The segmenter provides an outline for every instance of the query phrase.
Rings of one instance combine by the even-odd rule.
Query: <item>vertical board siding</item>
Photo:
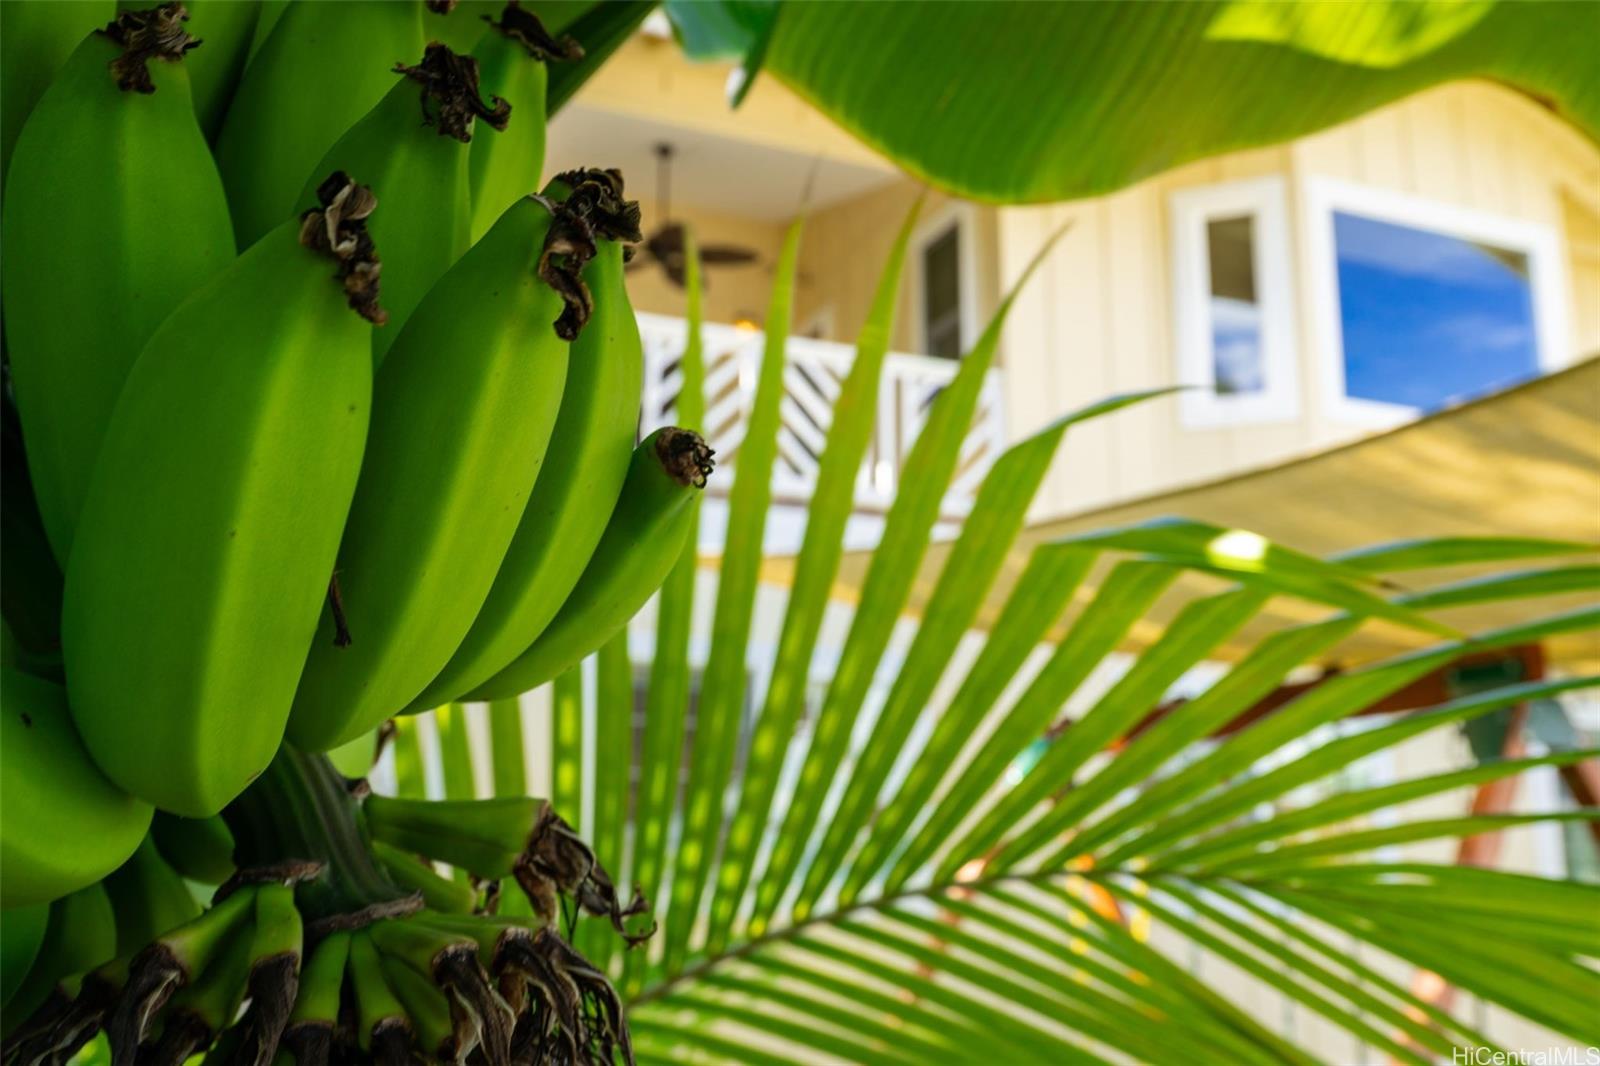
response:
[[[1201,429],[1184,428],[1173,400],[1146,405],[1075,431],[1033,510],[1034,518],[1079,511],[1270,465],[1350,441],[1371,430],[1328,414],[1321,391],[1322,344],[1312,301],[1312,265],[1305,232],[1304,182],[1315,177],[1337,179],[1551,226],[1563,241],[1572,353],[1600,352],[1600,194],[1600,153],[1549,114],[1516,93],[1485,82],[1464,82],[1435,89],[1284,146],[1250,150],[1180,168],[1110,196],[1047,208],[999,208],[993,266],[1003,288],[1018,276],[1031,250],[1049,227],[1070,216],[1075,225],[1016,309],[1004,343],[1008,429],[1012,440],[1033,431],[1060,412],[1118,391],[1175,382],[1169,195],[1179,189],[1276,174],[1286,179],[1301,401],[1299,417],[1290,421]]]

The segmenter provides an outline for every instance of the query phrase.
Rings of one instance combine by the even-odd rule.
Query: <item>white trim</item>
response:
[[[1343,421],[1388,428],[1411,420],[1424,413],[1418,407],[1347,397],[1345,375],[1334,228],[1335,211],[1493,245],[1527,255],[1538,365],[1545,374],[1571,363],[1568,339],[1564,273],[1559,239],[1554,229],[1545,225],[1331,178],[1307,177],[1304,183],[1304,206],[1319,378],[1323,410]]]
[[[1181,385],[1196,386],[1179,396],[1181,424],[1190,428],[1220,428],[1252,423],[1293,421],[1299,414],[1299,384],[1295,347],[1294,298],[1284,179],[1275,176],[1173,191],[1169,199],[1171,220],[1176,379]],[[1261,313],[1261,349],[1264,389],[1253,394],[1217,394],[1210,310],[1211,285],[1207,225],[1212,219],[1242,214],[1252,216],[1252,250],[1257,303]]]
[[[911,286],[911,310],[916,351],[927,355],[929,348],[924,310],[924,255],[926,248],[954,228],[958,230],[960,338],[963,355],[972,348],[978,336],[977,279],[977,216],[973,205],[954,200],[919,225],[912,235],[909,251]]]
[[[835,307],[831,302],[816,308],[806,318],[800,327],[793,331],[794,335],[811,340],[836,341],[836,318]]]

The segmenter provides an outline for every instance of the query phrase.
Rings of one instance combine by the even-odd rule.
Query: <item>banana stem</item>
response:
[[[396,885],[375,862],[356,799],[347,782],[325,755],[302,752],[286,744],[261,776],[223,812],[237,842],[236,861],[241,869],[277,865],[296,860],[322,862],[325,868],[323,875],[296,886],[296,902],[308,923],[382,904],[404,901],[409,894]]]

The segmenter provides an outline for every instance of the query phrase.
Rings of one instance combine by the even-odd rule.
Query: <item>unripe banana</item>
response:
[[[668,426],[651,434],[635,450],[619,499],[597,547],[573,591],[542,635],[504,670],[469,694],[473,700],[489,700],[518,695],[550,680],[599,648],[626,624],[660,586],[681,553],[692,528],[693,508],[687,506],[710,473],[712,452],[695,432]]]
[[[208,139],[214,139],[245,67],[261,8],[260,0],[184,0],[196,30],[204,44],[185,64],[189,67],[194,108],[200,127]]]
[[[115,4],[108,0],[68,4],[55,0],[8,0],[0,5],[0,179],[6,173],[17,136],[34,106],[87,32],[104,25],[115,16]]]
[[[350,779],[365,778],[371,772],[385,742],[381,725],[380,727],[361,735],[326,753],[329,760],[342,775]]]
[[[246,61],[247,67],[254,62],[262,47],[275,29],[277,24],[290,5],[290,0],[258,0],[259,11],[248,46]]]
[[[475,1034],[465,1042],[458,1036],[458,1021],[468,1021],[464,1015],[453,1016],[451,1006],[444,993],[425,976],[401,960],[392,956],[380,955],[381,970],[391,991],[402,1005],[414,1034],[414,1042],[424,1061],[441,1062],[465,1061],[465,1057],[473,1048]]]
[[[426,1055],[464,1056],[479,1044],[487,1062],[508,1062],[515,1017],[508,1006],[498,995],[479,958],[479,945],[476,938],[427,923],[422,913],[406,919],[379,921],[368,928],[374,945],[386,961],[400,962],[404,968],[425,978],[450,1004],[449,1014],[455,1018],[454,1032],[448,1048],[430,1033],[418,1032]],[[388,985],[397,993],[421,986],[391,977]],[[401,995],[401,1000],[416,1002],[423,997]],[[432,1012],[420,1010],[424,1018]]]
[[[60,655],[60,620],[63,577],[50,548],[32,488],[18,417],[8,395],[0,398],[0,607],[10,635],[16,642],[16,663],[28,673],[58,680],[62,677]]]
[[[33,964],[13,996],[0,1029],[8,1038],[17,1031],[53,996],[63,1003],[70,1001],[75,978],[110,958],[114,953],[116,941],[115,921],[110,901],[103,886],[97,883],[67,895],[51,904],[48,924]]]
[[[143,838],[152,818],[151,806],[114,786],[90,759],[74,727],[63,688],[8,667],[0,669],[0,765],[0,907],[9,908],[53,900],[102,879],[128,859]]]
[[[196,818],[215,814],[265,768],[277,750],[325,594],[361,460],[371,399],[370,324],[383,316],[376,304],[378,261],[362,224],[375,205],[371,193],[339,173],[320,190],[323,207],[285,224],[251,248],[169,318],[143,351],[111,421],[84,511],[84,526],[67,574],[62,635],[74,717],[91,753],[115,782],[166,810]],[[224,359],[216,349],[218,337],[233,338]]]
[[[422,854],[485,878],[508,877],[525,847],[545,802],[539,799],[520,796],[475,800],[435,801],[400,799],[372,794],[362,805],[373,840],[410,854]]]
[[[160,1035],[149,1045],[135,1049],[114,1046],[114,1063],[143,1063],[152,1066],[179,1066],[211,1044],[219,1032],[232,1021],[245,997],[251,962],[252,930],[246,927],[235,930],[217,953],[172,996],[165,1010]]]
[[[478,902],[478,893],[465,882],[452,880],[439,875],[430,864],[401,849],[380,840],[373,840],[371,846],[374,856],[379,860],[397,885],[406,890],[420,892],[427,908],[446,913],[471,914]]]
[[[328,934],[312,949],[301,973],[296,996],[283,1038],[283,1045],[291,1051],[298,1064],[328,1063],[334,1030],[339,1020],[342,989],[351,939],[351,933],[339,931]]]
[[[373,944],[369,928],[354,932],[349,945],[347,964],[348,981],[355,1003],[357,1038],[361,1050],[370,1052],[374,1062],[403,1062],[409,1057],[402,1053],[411,1045],[411,1028],[405,1008],[394,995],[388,984],[379,952]]]
[[[371,729],[406,706],[450,658],[487,594],[537,475],[557,412],[567,367],[567,346],[550,328],[563,302],[534,271],[552,221],[547,207],[530,199],[511,210],[428,294],[377,376],[368,456],[339,551],[338,580],[351,643],[337,647],[334,621],[325,617],[306,663],[289,726],[289,740],[304,750],[326,750]]]
[[[470,246],[469,143],[485,136],[475,119],[498,131],[506,126],[511,108],[501,99],[486,103],[479,97],[477,61],[430,43],[420,64],[393,68],[399,79],[381,101],[328,150],[310,178],[336,170],[358,174],[384,193],[385,212],[370,228],[383,253],[385,268],[385,307],[389,314],[389,328],[373,334],[374,358],[380,365],[424,295]]]
[[[108,877],[104,883],[111,900],[116,918],[117,935],[116,956],[127,959],[156,938],[191,921],[201,913],[201,908],[181,876],[161,855],[152,838],[147,836],[131,858]]]
[[[547,32],[534,14],[522,8],[517,0],[509,0],[497,18],[485,17],[488,29],[471,53],[479,61],[481,82],[485,90],[510,102],[518,117],[500,136],[475,138],[471,147],[471,239],[476,242],[514,201],[537,190],[545,156],[547,63],[581,57],[582,49],[569,35],[557,38]]]
[[[623,486],[636,431],[642,376],[642,352],[637,322],[624,290],[622,245],[605,240],[583,275],[593,294],[594,315],[571,346],[567,384],[543,468],[488,596],[468,632],[446,666],[407,710],[414,713],[448,703],[495,676],[536,640],[571,593],[601,536]]]
[[[144,12],[125,12],[105,29],[85,37],[39,102],[18,139],[5,190],[3,300],[10,365],[40,512],[58,561],[67,559],[79,511],[111,412],[138,351],[178,303],[233,259],[233,238],[220,179],[193,113],[182,53],[193,44],[181,27],[182,4],[170,4]]]
[[[42,903],[10,909],[0,916],[0,1012],[4,1012],[34,963],[48,927],[50,904]]]
[[[500,10],[500,4],[484,0],[430,0],[424,4],[426,11],[423,18],[423,27],[427,40],[444,43],[454,51],[463,53],[472,51],[487,31],[487,20]]]
[[[304,937],[303,921],[296,906],[293,886],[285,882],[262,885],[257,894],[255,920],[249,952],[248,991],[252,1006],[238,1046],[232,1049],[228,1061],[256,1066],[267,1066],[289,1021],[297,994]]]
[[[297,198],[320,158],[390,90],[394,82],[393,65],[418,55],[424,44],[421,4],[408,0],[355,3],[295,0],[274,21],[271,10],[261,12],[262,25],[271,31],[252,56],[229,106],[217,144],[217,159],[226,187],[240,249],[247,248],[296,209]]]
[[[106,1028],[113,1050],[113,1066],[131,1066],[155,1016],[172,996],[206,973],[236,940],[243,939],[247,952],[255,910],[257,886],[248,885],[232,893],[188,923],[166,933],[141,950],[129,964],[126,984],[119,996]]]
[[[220,885],[235,872],[233,834],[220,815],[203,818],[186,818],[162,811],[155,814],[150,833],[163,858],[184,877],[203,884]]]

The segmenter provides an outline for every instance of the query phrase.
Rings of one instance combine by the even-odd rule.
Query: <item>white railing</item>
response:
[[[834,406],[854,356],[853,345],[793,337],[788,341],[777,458],[772,483],[776,503],[805,504],[811,497]],[[856,484],[856,510],[882,514],[894,498],[905,459],[927,416],[928,405],[958,370],[955,361],[891,352],[885,362],[873,435]],[[732,471],[752,408],[764,342],[762,332],[710,322],[703,329],[706,376],[706,418],[703,430],[716,453],[719,471]],[[688,323],[680,318],[640,312],[638,316],[645,351],[641,432],[672,423],[682,382],[680,362],[685,345]],[[967,514],[982,478],[1005,446],[999,372],[989,370],[954,478],[941,508],[945,518],[957,518]],[[728,475],[714,478],[708,491],[725,493],[733,480]]]

